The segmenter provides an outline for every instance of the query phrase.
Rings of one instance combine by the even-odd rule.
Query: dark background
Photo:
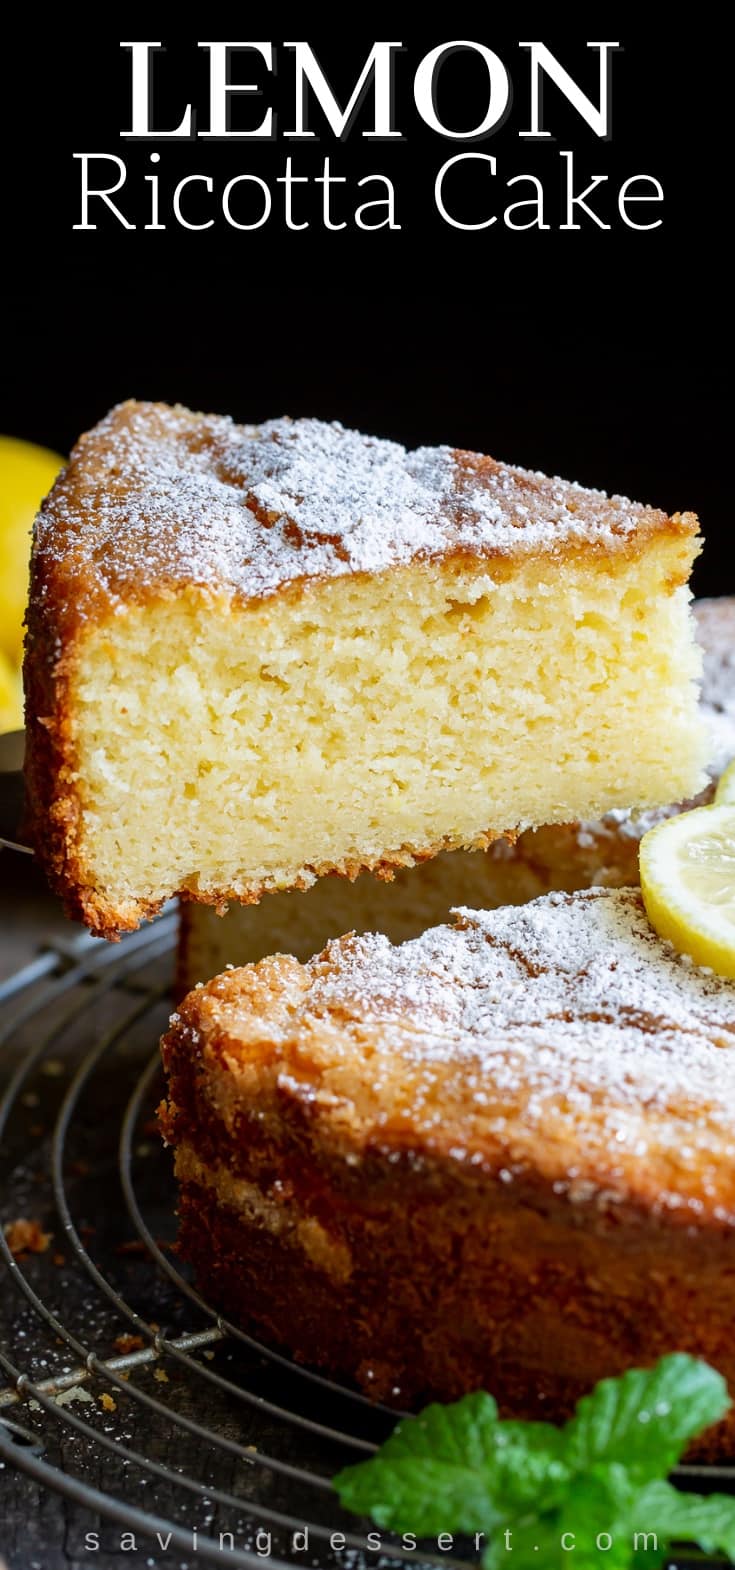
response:
[[[67,450],[78,433],[124,396],[163,398],[254,420],[285,412],[318,414],[413,443],[441,441],[475,448],[676,509],[697,509],[709,541],[696,575],[698,593],[732,590],[729,498],[731,323],[724,59],[704,20],[684,32],[629,20],[611,8],[584,29],[560,31],[526,8],[515,8],[510,28],[448,8],[446,25],[420,36],[393,13],[362,10],[347,34],[311,24],[316,14],[275,9],[222,27],[211,16],[191,39],[129,11],[115,36],[68,31],[32,39],[13,56],[6,89],[3,199],[7,220],[5,263],[9,270],[0,428]],[[190,99],[207,125],[206,60],[195,39],[243,34],[310,39],[339,96],[344,99],[374,38],[403,39],[396,75],[401,144],[365,141],[359,119],[346,142],[337,143],[315,110],[316,142],[133,144],[119,138],[129,119],[129,53],[119,49],[118,36],[164,39],[168,50],[157,62],[158,123],[176,124]],[[394,180],[401,231],[325,233],[320,221],[321,191],[309,186],[298,206],[312,226],[301,234],[286,231],[275,184],[273,217],[249,235],[219,225],[198,235],[178,228],[164,199],[178,177],[197,170],[211,174],[219,191],[234,174],[248,169],[272,183],[290,153],[296,173],[319,173],[325,154],[350,183],[334,208],[351,220],[359,174],[381,170]],[[514,78],[514,104],[504,128],[481,143],[450,143],[423,127],[412,105],[412,74],[426,49],[454,36],[479,39],[498,51]],[[498,158],[497,180],[468,182],[463,199],[472,218],[491,186],[498,211],[508,176],[531,170],[545,183],[553,231],[458,233],[443,224],[433,208],[433,178],[446,157],[474,148]],[[528,57],[517,40],[541,37],[596,97],[597,56],[583,46],[589,34],[622,44],[613,66],[613,139],[601,143],[549,85],[545,114],[555,139],[543,145],[518,138],[528,122]],[[561,148],[575,150],[579,187],[595,173],[609,173],[614,189],[631,173],[654,173],[665,187],[662,229],[560,232]],[[116,198],[142,227],[127,233],[103,212],[96,233],[73,232],[79,209],[79,170],[74,151],[114,152],[128,161],[128,189]],[[463,55],[445,66],[439,107],[449,123],[469,124],[483,95],[483,69]],[[151,150],[157,150],[165,233],[144,232],[144,195]],[[277,78],[262,77],[283,129],[292,122],[290,56],[281,49]]]
[[[291,16],[282,7],[237,11],[222,28],[209,6],[193,41],[177,43],[172,26],[126,6],[116,35],[104,35],[97,14],[92,37],[67,9],[57,32],[35,11],[5,51],[0,206],[4,221],[0,428],[64,450],[115,401],[130,396],[164,398],[253,420],[283,412],[319,414],[404,440],[470,446],[674,508],[696,507],[709,540],[695,579],[698,593],[735,592],[730,510],[732,339],[729,163],[725,123],[731,100],[724,46],[695,11],[677,31],[665,9],[591,6],[587,34],[550,26],[558,10],[513,6],[511,32],[494,6],[479,20],[453,4],[440,29],[419,38],[396,13],[342,8],[330,38],[308,7]],[[315,172],[328,152],[336,174],[385,170],[397,185],[400,233],[323,233],[312,196],[310,231],[288,234],[279,218],[251,235],[231,231],[126,233],[111,222],[94,234],[73,233],[79,198],[74,151],[116,152],[126,159],[139,192],[150,149],[119,141],[129,115],[128,58],[118,48],[118,36],[166,40],[162,119],[177,122],[188,97],[196,98],[206,122],[205,71],[195,37],[256,35],[311,40],[335,86],[353,79],[374,38],[402,38],[407,46],[398,70],[400,145],[361,142],[358,125],[346,144],[162,144],[161,183],[201,168],[219,185],[246,168],[272,181],[290,151],[298,172]],[[550,222],[558,221],[559,150],[575,149],[579,175],[652,173],[665,186],[664,226],[656,232],[513,233],[501,227],[466,236],[446,228],[431,209],[434,173],[462,145],[440,140],[416,122],[409,85],[425,49],[449,37],[479,38],[500,52],[515,78],[514,110],[502,131],[478,146],[498,157],[498,187],[514,172],[535,171],[550,194]],[[126,1219],[109,1186],[116,1142],[99,1107],[124,1105],[135,1064],[123,1037],[125,1084],[104,1059],[89,1088],[93,1113],[73,1120],[71,1155],[82,1154],[71,1208],[100,1221],[92,1250],[116,1259],[115,1271],[141,1271],[132,1299],[151,1314],[146,1262],[114,1256],[113,1238]],[[549,88],[546,105],[556,140],[544,146],[518,140],[527,122],[527,65],[517,40],[542,37],[593,92],[596,60],[583,49],[584,36],[623,43],[614,65],[613,143],[601,145]],[[41,1495],[8,1469],[3,1550],[16,1570],[42,1562],[46,1570],[88,1566],[81,1533],[96,1523],[49,1491]],[[130,1443],[200,1476],[210,1464],[194,1438],[167,1444],[144,1411]],[[15,965],[16,946],[38,942],[39,904],[20,900],[26,869],[15,871],[3,961]],[[108,1321],[85,1289],[81,1319],[75,1282],[59,1312],[78,1334],[107,1335]],[[442,110],[459,125],[481,77],[463,61],[467,75],[443,78]],[[111,1525],[95,1560],[109,1568],[151,1562],[148,1542],[134,1555],[118,1553]],[[17,1125],[23,1181],[34,1185],[47,1151],[31,1151],[25,1116]],[[49,1124],[68,1081],[48,1077],[43,1117]],[[289,81],[285,57],[274,90],[286,125]],[[60,1428],[61,1460],[75,1476],[80,1466]],[[93,1453],[89,1481],[117,1487]],[[90,1042],[107,1028],[108,1014],[91,1013]],[[39,1025],[32,1014],[19,1049],[36,1044]],[[46,1189],[35,1185],[27,1206],[52,1205]],[[150,1018],[139,1024],[149,1053]],[[168,1218],[167,1189],[155,1194]],[[217,1482],[230,1486],[217,1455]],[[104,1006],[123,1007],[115,991]]]

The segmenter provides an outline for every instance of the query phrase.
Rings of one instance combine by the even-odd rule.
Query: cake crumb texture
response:
[[[255,903],[267,890],[306,889],[328,871],[352,879],[363,869],[385,875],[446,849],[480,847],[530,826],[597,815],[610,807],[651,806],[697,790],[705,751],[696,711],[697,658],[685,583],[698,545],[694,515],[674,516],[452,449],[405,449],[316,421],[274,421],[256,429],[157,405],[119,407],[80,443],[41,512],[35,531],[26,659],[29,827],[39,856],[72,912],[108,937],[135,925],[176,893],[220,908],[229,900]]]
[[[447,852],[414,867],[399,869],[390,885],[363,874],[354,884],[333,878],[322,879],[308,891],[264,899],[259,906],[232,905],[223,917],[206,905],[187,902],[181,908],[177,968],[177,997],[185,995],[197,982],[209,979],[230,964],[241,965],[281,951],[306,961],[330,939],[350,930],[381,932],[398,944],[447,919],[453,905],[489,908],[504,904],[521,904],[552,891],[572,892],[593,886],[624,887],[639,884],[638,851],[641,835],[668,815],[712,801],[717,780],[735,756],[735,597],[694,601],[693,608],[697,639],[705,657],[699,709],[707,735],[707,783],[696,797],[638,813],[614,808],[599,819],[524,831],[513,840],[495,840],[486,852]]]

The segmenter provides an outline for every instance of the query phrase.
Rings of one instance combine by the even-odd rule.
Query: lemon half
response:
[[[20,670],[14,667],[0,649],[0,733],[22,728],[23,720],[22,680]]]
[[[28,588],[28,570],[33,519],[43,498],[50,489],[64,461],[54,452],[16,438],[0,436],[0,732],[21,728],[23,721],[20,664],[22,656],[23,624]]]
[[[20,665],[23,637],[22,626],[27,596],[31,530],[36,511],[52,485],[64,460],[52,451],[13,437],[0,436],[0,648],[14,665]]]
[[[649,920],[660,936],[671,941],[677,951],[689,955],[699,965],[709,967],[721,975],[735,980],[735,804],[717,804],[689,811],[664,821],[642,837],[640,848],[640,873],[642,894]]]

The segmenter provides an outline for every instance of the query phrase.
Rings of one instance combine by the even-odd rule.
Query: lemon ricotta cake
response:
[[[187,996],[162,1043],[169,1095],[160,1113],[180,1184],[181,1248],[208,1299],[282,1349],[403,1408],[488,1386],[506,1414],[560,1420],[595,1381],[679,1348],[705,1357],[735,1386],[735,988],[681,959],[650,928],[637,889],[549,894],[523,907],[455,912],[455,920],[399,947],[378,935],[343,937],[305,965],[284,955],[228,972]],[[735,1408],[699,1453],[722,1456],[735,1447]]]
[[[180,909],[178,952],[178,997],[232,964],[240,965],[282,951],[306,961],[332,938],[349,931],[381,931],[395,943],[417,936],[426,928],[448,919],[452,906],[493,908],[501,904],[520,904],[554,890],[572,891],[596,885],[620,887],[638,884],[638,845],[643,834],[660,820],[684,808],[711,802],[717,780],[735,755],[735,597],[696,601],[693,606],[697,639],[704,656],[700,709],[708,740],[707,785],[694,800],[637,813],[615,809],[599,819],[524,831],[513,842],[498,838],[486,852],[446,852],[415,867],[399,869],[391,885],[362,874],[354,883],[326,877],[308,891],[265,898],[258,906],[232,905],[224,916],[207,906],[186,901]]]
[[[29,828],[39,856],[71,912],[108,937],[135,926],[177,892],[204,903],[256,902],[266,890],[309,887],[323,873],[388,872],[448,848],[484,846],[506,831],[599,814],[610,807],[651,806],[698,789],[705,748],[696,713],[697,663],[686,584],[699,541],[693,514],[673,515],[449,447],[411,450],[313,419],[280,419],[252,427],[155,403],[120,405],[80,441],[41,511],[34,533],[26,656]]]

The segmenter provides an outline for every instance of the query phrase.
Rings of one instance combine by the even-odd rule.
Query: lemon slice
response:
[[[642,837],[640,848],[640,872],[642,893],[649,920],[660,936],[671,941],[677,951],[690,955],[698,965],[706,966],[724,976],[735,979],[735,804],[702,807],[665,820]]]
[[[735,760],[732,761],[724,771],[717,784],[714,801],[716,805],[735,805]]]

